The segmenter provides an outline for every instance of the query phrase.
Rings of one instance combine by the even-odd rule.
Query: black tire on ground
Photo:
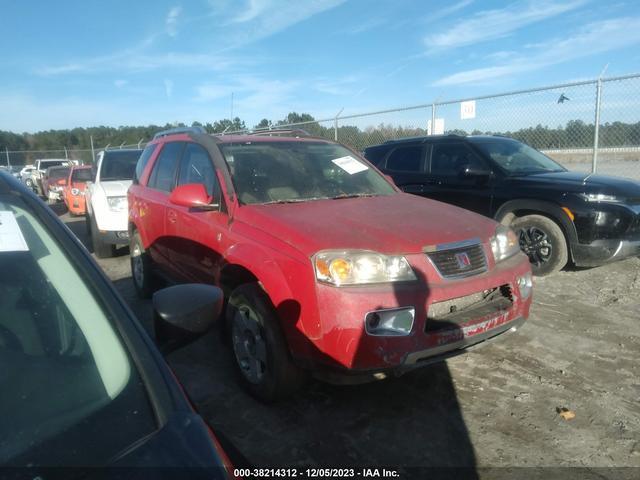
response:
[[[156,283],[152,268],[152,262],[142,243],[139,233],[134,230],[130,238],[130,261],[132,276],[132,280],[137,293],[139,297],[145,299],[150,298],[155,290]]]
[[[521,248],[529,256],[534,276],[545,276],[560,270],[568,263],[568,246],[562,230],[556,222],[545,216],[539,215],[528,215],[514,219],[511,226],[519,237]]]
[[[99,258],[108,258],[113,257],[115,253],[115,249],[114,245],[105,242],[101,236],[94,217],[91,217],[91,236],[93,251],[95,255]]]
[[[279,322],[276,311],[267,295],[257,283],[249,283],[238,286],[230,295],[226,311],[227,323],[235,365],[241,382],[250,394],[262,401],[270,402],[287,397],[301,387],[306,378],[305,372],[293,364]]]
[[[87,235],[91,236],[91,218],[88,212],[89,211],[86,211],[84,217],[85,215],[85,223],[86,231]]]

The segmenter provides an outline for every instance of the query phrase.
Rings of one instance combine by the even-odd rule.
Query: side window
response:
[[[152,144],[154,145],[149,145],[145,148],[137,162],[133,179],[133,183],[135,184],[139,183],[139,180],[145,168],[153,154],[158,144]]]
[[[180,155],[184,146],[184,142],[172,142],[164,145],[154,165],[148,185],[151,188],[167,192],[171,192],[174,186],[175,179],[175,175]]]
[[[480,168],[487,168],[481,158],[477,155],[466,145],[462,143],[449,143],[447,144],[436,144],[433,148],[433,152],[431,158],[431,174],[443,176],[456,176],[460,174],[463,169],[467,167]]]
[[[396,148],[389,156],[386,161],[386,169],[399,172],[413,172],[417,173],[423,171],[423,146],[401,146],[403,147]]]
[[[193,143],[188,143],[183,154],[179,172],[178,185],[194,183],[200,183],[204,185],[209,196],[213,195],[216,200],[220,200],[220,189],[211,160],[206,150],[200,145]]]

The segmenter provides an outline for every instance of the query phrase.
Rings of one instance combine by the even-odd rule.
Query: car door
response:
[[[424,195],[431,198],[458,206],[488,216],[490,215],[493,190],[493,179],[490,173],[490,167],[481,157],[464,142],[438,142],[433,144],[428,164],[429,178],[425,184]]]
[[[226,237],[228,228],[228,218],[215,168],[209,154],[201,145],[194,143],[187,143],[180,163],[177,184],[182,185],[198,183],[204,186],[213,203],[220,205],[216,210],[195,209],[171,204],[167,206],[167,233],[170,238],[168,243],[170,260],[173,268],[184,281],[217,284],[223,260],[221,246]]]
[[[175,185],[177,171],[180,158],[186,142],[169,142],[164,144],[152,168],[146,188],[142,189],[138,201],[145,203],[145,209],[142,222],[148,243],[147,249],[154,262],[168,274],[173,276],[169,254],[171,239],[167,232],[167,211],[169,203],[169,196]]]
[[[421,195],[424,190],[424,184],[428,179],[426,168],[426,151],[425,144],[421,143],[405,144],[397,146],[389,152],[381,166],[384,173],[392,177],[396,185],[405,192]]]

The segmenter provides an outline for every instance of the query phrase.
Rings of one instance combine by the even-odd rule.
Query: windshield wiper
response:
[[[261,203],[261,205],[279,204],[294,203],[298,203],[310,201],[317,200],[327,199],[329,197],[312,197],[308,198],[290,199],[277,200]]]
[[[332,200],[341,199],[353,198],[370,197],[377,196],[376,194],[370,193],[361,193],[359,194],[343,194],[333,197],[331,197]]]

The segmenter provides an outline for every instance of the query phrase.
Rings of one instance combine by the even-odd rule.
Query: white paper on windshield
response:
[[[29,249],[12,211],[0,211],[0,252],[28,251]]]
[[[346,156],[331,160],[333,163],[351,175],[367,170],[368,170],[368,166],[367,166],[351,156]]]

